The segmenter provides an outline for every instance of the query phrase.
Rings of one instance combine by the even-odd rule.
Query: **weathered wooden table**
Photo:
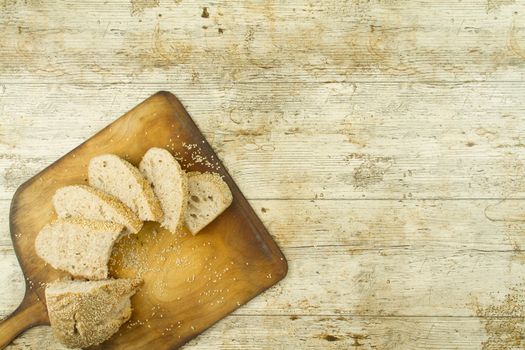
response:
[[[7,222],[10,200],[17,186],[146,97],[159,90],[168,90],[179,96],[290,260],[288,278],[190,343],[190,349],[504,349],[523,348],[525,344],[525,116],[525,3],[511,0],[415,1],[219,1],[198,3],[182,0],[80,1],[1,0],[0,7],[0,213],[4,219],[0,223],[0,318],[9,314],[22,299],[24,282],[12,249]],[[48,327],[38,327],[19,337],[9,349],[59,349]]]

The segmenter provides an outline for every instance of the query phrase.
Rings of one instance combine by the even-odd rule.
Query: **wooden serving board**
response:
[[[144,154],[150,147],[168,148],[180,161],[182,167],[189,171],[214,171],[223,175],[233,194],[233,203],[224,213],[195,237],[185,231],[174,235],[162,229],[156,223],[147,223],[139,234],[124,238],[115,246],[110,265],[111,277],[126,277],[141,276],[144,281],[143,288],[131,299],[134,311],[131,319],[109,340],[96,348],[103,349],[172,349],[180,346],[206,329],[283,278],[287,272],[287,262],[276,244],[213,151],[178,99],[170,93],[158,92],[21,186],[13,197],[10,215],[10,227],[14,248],[26,279],[26,294],[20,307],[11,315],[0,323],[0,349],[4,347],[23,331],[36,325],[49,324],[44,295],[45,284],[67,275],[46,265],[35,253],[34,240],[40,229],[55,218],[51,198],[60,186],[87,183],[87,164],[92,157],[105,153],[114,153],[137,165]]]

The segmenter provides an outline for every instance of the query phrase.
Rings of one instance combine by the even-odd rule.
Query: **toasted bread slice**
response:
[[[39,232],[35,241],[35,249],[37,254],[54,268],[69,272],[73,276],[96,280],[107,278],[108,272],[108,263],[113,245],[120,237],[126,233],[124,226],[115,223],[89,220],[74,218],[76,219],[60,219],[46,226]]]
[[[142,221],[161,221],[163,217],[163,213],[159,202],[149,184],[137,168],[128,162],[115,155],[109,154],[105,154],[91,159],[88,168],[88,176],[90,185],[119,199],[134,212],[135,212]]]
[[[143,224],[136,214],[119,200],[112,196],[92,187],[84,185],[76,185],[63,187],[57,190],[53,198],[53,204],[59,218],[83,218],[93,220],[108,221],[124,225],[130,233],[137,233],[141,229]]]
[[[158,148],[151,148],[145,154],[139,166],[139,168],[151,185],[161,205],[164,215],[160,225],[174,234],[184,222],[182,213],[186,210],[188,195],[188,190],[186,177],[184,172],[177,161],[168,150]]]
[[[217,173],[207,173],[191,172],[187,174],[189,193],[188,206],[185,212],[185,224],[192,234],[195,235],[228,208],[232,202],[232,195],[228,186]]]
[[[83,348],[99,344],[110,338],[130,317],[132,312],[130,298],[137,290],[141,280],[119,279],[117,280],[87,281],[61,281],[52,283],[47,286],[45,292],[47,307],[51,326],[56,339],[69,348]]]

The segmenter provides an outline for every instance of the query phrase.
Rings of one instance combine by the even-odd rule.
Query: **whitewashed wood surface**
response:
[[[183,102],[287,256],[291,268],[286,279],[191,342],[186,349],[521,349],[525,348],[525,2],[510,0],[412,0],[291,1],[273,0],[231,1],[144,0],[88,1],[0,0],[0,216],[0,319],[12,312],[23,296],[23,279],[10,243],[8,217],[10,200],[17,186],[157,90],[173,91]],[[60,349],[48,327],[34,328],[17,339],[8,349]]]

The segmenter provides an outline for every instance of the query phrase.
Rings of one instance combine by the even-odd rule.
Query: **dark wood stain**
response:
[[[323,334],[323,339],[325,339],[327,341],[334,342],[332,341],[337,341],[342,340],[339,337],[327,334],[325,334],[324,336]]]

